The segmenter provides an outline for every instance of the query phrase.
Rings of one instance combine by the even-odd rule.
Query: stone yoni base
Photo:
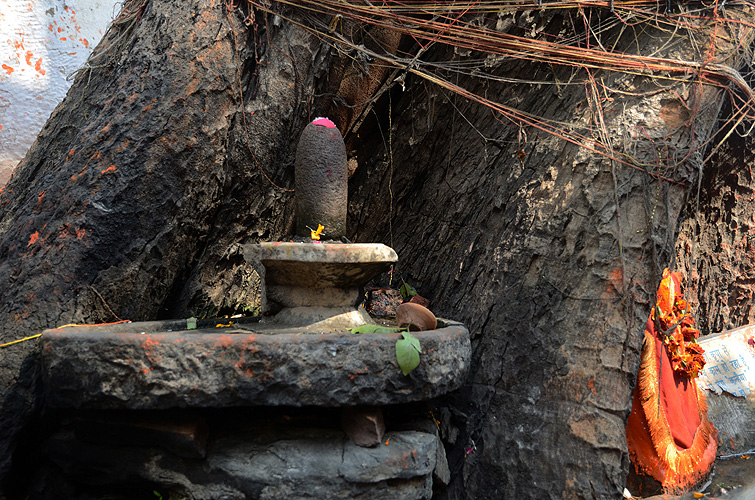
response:
[[[286,406],[339,406],[396,404],[428,400],[458,388],[465,378],[470,359],[469,333],[463,325],[452,323],[433,331],[414,332],[422,347],[420,366],[405,377],[396,362],[395,345],[401,334],[302,333],[301,329],[271,330],[263,324],[243,325],[245,329],[235,327],[176,331],[165,331],[163,322],[58,329],[45,331],[41,339],[42,370],[48,404],[53,407],[99,409],[162,409],[179,407]]]

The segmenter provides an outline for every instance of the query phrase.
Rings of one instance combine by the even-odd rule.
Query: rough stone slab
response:
[[[387,445],[369,449],[356,447],[341,433],[319,429],[309,429],[300,436],[270,441],[267,437],[248,432],[211,441],[206,459],[186,460],[149,447],[111,447],[79,442],[69,433],[61,432],[46,443],[52,459],[70,479],[85,484],[112,485],[115,490],[120,486],[142,483],[150,484],[149,493],[156,485],[164,495],[169,491],[181,497],[202,500],[220,499],[334,499],[386,500],[391,499],[429,499],[432,495],[432,466],[436,452],[436,437],[432,434],[414,431],[386,433]]]
[[[708,417],[718,432],[719,440],[718,454],[723,455],[747,452],[755,448],[755,404],[755,393],[751,393],[745,398],[733,396],[724,392],[717,394],[711,391],[706,391],[708,410]]]
[[[40,340],[43,378],[48,404],[54,407],[104,409],[161,409],[179,407],[384,405],[425,400],[442,395],[459,387],[465,379],[471,356],[468,330],[458,323],[437,330],[415,333],[422,346],[421,365],[407,376],[402,375],[395,358],[395,344],[400,334],[303,334],[297,329],[281,330],[286,333],[272,334],[261,325],[253,325],[254,331],[235,328],[203,330],[154,331],[163,324],[158,322],[46,330]]]
[[[401,433],[387,433],[384,437],[384,444],[371,448],[361,447],[349,441],[344,448],[343,459],[339,468],[339,474],[349,482],[366,483],[373,483],[396,478],[404,479],[431,474],[434,468],[436,459],[436,445],[437,441],[434,434],[414,432],[405,432]]]

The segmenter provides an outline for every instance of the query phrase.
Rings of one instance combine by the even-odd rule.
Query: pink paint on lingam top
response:
[[[324,117],[317,117],[312,123],[312,124],[326,127],[332,129],[336,128],[335,124],[329,119]]]

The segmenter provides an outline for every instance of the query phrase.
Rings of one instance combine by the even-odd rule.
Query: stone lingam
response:
[[[306,330],[324,332],[352,328],[369,322],[370,318],[364,309],[355,307],[361,287],[374,277],[390,268],[398,259],[395,251],[386,245],[373,243],[362,244],[346,243],[347,159],[343,139],[332,121],[326,118],[317,118],[304,129],[297,148],[295,164],[296,194],[296,236],[299,241],[252,244],[243,247],[246,260],[254,265],[264,284],[261,298],[263,311],[270,312],[270,302],[283,309],[275,315],[274,322],[280,325],[302,327]]]
[[[85,465],[96,455],[118,467],[128,462],[128,481],[140,480],[149,488],[162,488],[195,498],[431,498],[434,479],[445,484],[449,475],[435,420],[428,417],[427,401],[460,387],[470,364],[470,334],[460,323],[439,319],[435,330],[412,332],[421,345],[420,365],[405,376],[397,363],[396,344],[402,333],[350,333],[350,329],[372,321],[363,308],[356,306],[363,285],[398,261],[395,251],[383,244],[346,243],[346,156],[342,138],[330,119],[316,119],[305,128],[296,156],[296,202],[297,234],[294,241],[242,245],[243,256],[261,274],[263,311],[277,314],[239,322],[180,320],[62,328],[44,331],[41,338],[42,373],[49,412],[60,414],[61,429],[49,439],[50,460],[75,481],[117,487],[125,475]],[[418,418],[391,418],[396,414]],[[113,439],[122,432],[127,438]]]

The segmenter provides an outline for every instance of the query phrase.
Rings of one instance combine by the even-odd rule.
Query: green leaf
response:
[[[378,325],[370,324],[366,324],[348,330],[353,334],[378,333],[396,333],[401,330],[396,327],[386,327]]]
[[[420,362],[420,355],[421,349],[419,340],[408,332],[406,331],[401,331],[403,338],[398,340],[395,347],[397,361],[402,372],[406,376],[418,366]]]
[[[153,490],[153,494],[160,500],[163,500],[163,496],[156,490]]]
[[[399,290],[402,297],[405,298],[409,298],[414,296],[418,293],[414,287],[405,282],[403,282],[403,283]]]

